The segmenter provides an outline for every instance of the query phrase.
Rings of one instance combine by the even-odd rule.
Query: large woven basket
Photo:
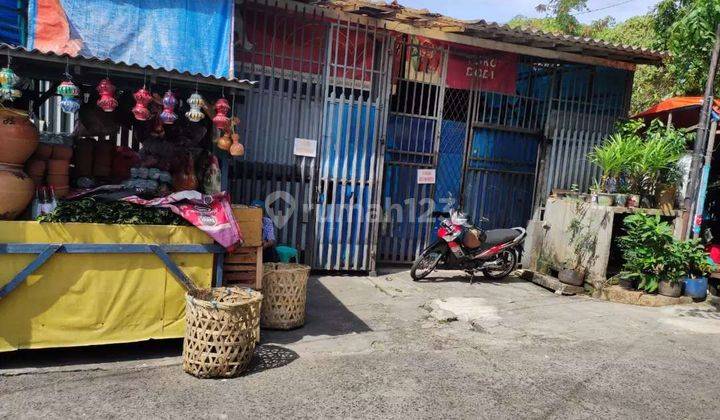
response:
[[[306,300],[307,292],[307,283],[310,267],[298,264],[278,263],[268,263],[264,265],[263,288],[264,301],[261,313],[261,324],[262,328],[279,329],[290,329],[302,326],[305,321]]]
[[[259,339],[259,316],[263,297],[260,293],[246,288],[233,287],[200,290],[186,294],[186,327],[183,348],[183,370],[199,378],[233,377],[246,370],[252,358],[256,343]]]

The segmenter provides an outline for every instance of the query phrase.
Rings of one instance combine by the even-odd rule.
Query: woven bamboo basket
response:
[[[279,329],[290,329],[302,326],[305,321],[306,300],[307,292],[307,283],[310,267],[298,264],[276,263],[266,263],[263,269],[263,288],[264,302],[261,313],[261,324],[262,328]]]
[[[183,370],[199,378],[213,378],[237,376],[247,369],[253,355],[256,343],[259,339],[259,318],[263,296],[258,292],[246,288],[234,287],[221,287],[190,292],[186,296],[186,327],[183,348]]]

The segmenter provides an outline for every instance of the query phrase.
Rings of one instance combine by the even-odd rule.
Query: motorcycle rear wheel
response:
[[[498,259],[502,259],[502,267],[495,269],[491,269],[487,268],[482,270],[485,277],[492,279],[501,279],[506,277],[516,268],[517,264],[517,255],[515,251],[511,249],[507,249],[502,251],[498,254]]]
[[[411,267],[410,274],[414,281],[418,281],[428,276],[433,271],[434,271],[443,255],[439,250],[428,250],[415,261]]]

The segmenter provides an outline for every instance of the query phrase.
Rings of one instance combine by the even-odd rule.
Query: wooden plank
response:
[[[257,259],[257,252],[256,251],[252,252],[239,254],[227,254],[225,260],[225,264],[239,264],[248,263],[254,265]]]
[[[524,270],[519,277],[551,290],[560,295],[569,295],[584,294],[585,290],[583,287],[570,285],[560,282],[560,280],[554,277],[536,272],[532,272],[528,270]]]
[[[233,214],[240,227],[240,230],[243,236],[243,248],[250,247],[257,247],[262,245],[262,209],[253,207],[248,207],[233,205],[232,208]]]
[[[224,278],[226,283],[239,282],[249,283],[254,285],[256,281],[256,272],[225,272]]]
[[[167,268],[175,277],[187,291],[197,290],[191,279],[185,275],[179,267],[171,260],[169,256],[160,246],[156,245],[150,245],[150,249],[161,259]]]
[[[42,252],[29,264],[0,289],[0,300],[11,292],[31,274],[41,266],[61,248],[62,244],[48,244]]]

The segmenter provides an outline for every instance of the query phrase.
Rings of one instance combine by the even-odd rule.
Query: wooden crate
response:
[[[230,286],[235,285],[243,285],[258,290],[262,289],[263,264],[262,259],[262,246],[257,247],[242,247],[237,252],[225,254],[223,269],[223,279],[224,285]]]
[[[233,205],[232,208],[233,214],[239,225],[244,240],[243,245],[245,247],[258,247],[262,245],[262,209],[254,207],[249,207],[237,205]]]

